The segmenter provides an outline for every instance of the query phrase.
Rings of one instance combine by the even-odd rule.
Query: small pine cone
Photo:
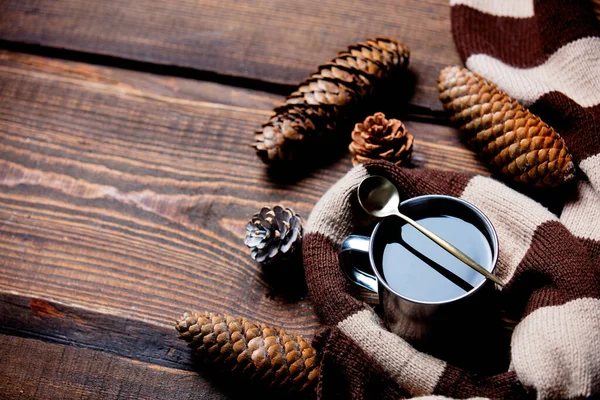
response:
[[[212,364],[235,372],[239,372],[253,380],[258,380],[273,388],[278,388],[290,392],[313,394],[319,376],[320,362],[318,355],[309,342],[300,336],[289,335],[282,329],[251,322],[246,319],[206,312],[202,313],[186,312],[176,325],[180,338],[189,343],[189,347],[195,348],[196,354]]]
[[[336,130],[338,123],[348,119],[361,101],[372,94],[385,80],[390,78],[408,65],[409,49],[401,42],[389,39],[378,38],[351,46],[347,51],[341,53],[330,62],[320,66],[317,71],[301,84],[297,90],[287,97],[283,104],[275,109],[275,114],[256,134],[254,146],[262,160],[267,163],[296,160],[307,154],[312,145],[327,135],[332,135]]]
[[[399,165],[409,159],[412,153],[414,136],[407,132],[405,126],[400,120],[392,119],[386,119],[383,113],[379,112],[371,116],[367,117],[363,123],[356,124],[352,133],[352,142],[349,146],[349,150],[354,156],[352,160],[354,166],[369,160],[378,159],[387,160],[397,165]]]
[[[554,187],[569,181],[575,176],[575,168],[572,158],[561,136],[539,118],[487,80],[465,68],[450,65],[441,71],[438,81],[440,97],[445,109],[453,113],[451,120],[457,124],[466,136],[467,144],[480,154],[481,158],[487,161],[493,170],[514,181],[542,187]]]
[[[251,221],[246,226],[246,232],[245,243],[251,250],[251,255],[254,260],[260,263],[266,264],[287,259],[295,253],[300,247],[303,231],[302,218],[291,209],[278,205],[273,208],[263,207],[258,213],[253,216]]]

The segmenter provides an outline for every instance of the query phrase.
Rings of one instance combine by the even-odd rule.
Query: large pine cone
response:
[[[330,62],[320,66],[317,72],[313,74],[275,110],[275,114],[256,134],[255,147],[259,156],[267,163],[279,161],[292,161],[307,155],[309,148],[325,136],[333,134],[339,122],[348,119],[361,101],[372,94],[375,89],[400,70],[405,69],[409,59],[409,50],[402,42],[389,39],[377,38],[350,47],[346,52],[342,52]]]
[[[318,380],[320,362],[318,355],[309,342],[300,336],[289,335],[282,329],[269,327],[264,324],[256,324],[238,316],[238,318],[206,312],[202,313],[186,312],[176,325],[179,337],[189,343],[199,356],[216,366],[240,372],[252,379],[261,381],[270,387],[275,387],[292,392],[305,392],[312,393]]]
[[[466,136],[467,144],[479,153],[481,157],[489,163],[491,169],[514,181],[540,186],[557,186],[571,180],[575,174],[575,167],[572,158],[561,136],[539,118],[487,80],[465,68],[450,65],[441,71],[438,81],[440,97],[445,109],[453,113],[451,120],[457,124]]]
[[[291,255],[300,248],[303,230],[302,218],[291,209],[278,205],[272,209],[268,207],[263,207],[260,212],[254,215],[246,227],[246,231],[245,244],[251,248],[251,256],[257,262],[265,264],[277,261],[281,261]]]
[[[384,114],[380,112],[366,118],[364,122],[356,124],[352,134],[352,142],[349,146],[349,150],[354,156],[352,161],[355,166],[362,162],[380,159],[389,161],[397,165],[399,165],[409,159],[412,153],[414,136],[407,132],[405,126],[401,121],[394,119],[386,119]]]

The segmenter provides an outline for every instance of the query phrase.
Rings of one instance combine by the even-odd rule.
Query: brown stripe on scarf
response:
[[[570,150],[577,161],[581,161],[593,155],[600,153],[600,104],[592,107],[583,108],[576,103],[570,98],[559,92],[553,91],[542,96],[530,107],[531,111],[543,117],[544,121],[557,130],[565,140]]]
[[[485,53],[516,66],[523,67],[530,67],[542,63],[547,57],[541,50],[536,25],[532,23],[532,18],[523,18],[501,17],[496,16],[476,10],[468,6],[458,5],[452,7],[451,12],[453,23],[453,33],[458,52],[463,62],[472,54]],[[523,36],[530,39],[526,41],[522,41]]]
[[[600,27],[594,15],[592,4],[590,0],[534,0],[535,15],[540,32],[541,40],[544,52],[547,54],[553,53],[565,44],[584,37],[595,36],[599,36],[599,31]]]
[[[538,226],[533,236],[531,245],[516,270],[509,288],[512,299],[507,304],[512,307],[507,310],[510,318],[518,320],[542,307],[561,305],[573,300],[584,298],[591,298],[600,299],[600,270],[591,261],[587,249],[583,247],[579,239],[575,237],[558,221],[549,221]]]
[[[339,321],[364,309],[370,307],[349,295],[350,283],[339,266],[338,255],[338,246],[322,233],[313,232],[307,234],[303,239],[303,258],[306,266],[305,273],[310,296],[314,304],[316,311],[324,323],[334,325]]]
[[[442,394],[454,398],[467,398],[472,396],[476,393],[480,396],[499,399],[513,399],[526,397],[526,391],[519,383],[516,374],[511,371],[489,377],[482,377],[471,374],[465,370],[449,366],[445,371],[435,389],[434,393]]]
[[[586,249],[591,258],[593,264],[596,265],[600,265],[600,241],[586,238],[587,239],[579,239],[582,244]]]
[[[471,179],[473,175],[445,171],[433,170],[415,169],[408,172],[402,168],[398,168],[389,162],[375,161],[364,164],[371,175],[382,175],[387,177],[396,182],[401,196],[403,200],[420,195],[437,194],[446,194],[452,196],[459,197]]]
[[[489,55],[515,67],[526,68],[537,66],[542,63],[552,54],[565,45],[575,40],[586,37],[598,36],[598,26],[588,1],[574,0],[564,0],[560,1],[535,1],[535,16],[527,18],[518,18],[499,16],[477,10],[466,5],[454,5],[451,10],[454,39],[463,62],[471,55],[481,53]],[[568,2],[568,13],[564,12],[565,2]]]

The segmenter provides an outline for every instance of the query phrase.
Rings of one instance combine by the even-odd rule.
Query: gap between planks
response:
[[[55,48],[38,45],[0,40],[0,51],[7,51],[52,59],[81,63],[110,68],[117,68],[136,72],[149,73],[160,76],[190,79],[201,82],[207,82],[230,86],[241,89],[255,90],[274,95],[286,96],[294,91],[297,86],[265,81],[258,79],[240,76],[232,76],[204,70],[197,70],[192,68],[173,65],[167,65],[121,58],[107,55],[95,54],[78,51]],[[217,103],[155,95],[145,92],[137,91],[132,88],[126,88],[129,94],[137,94],[141,97],[147,97],[156,100],[186,105],[219,108],[268,116],[273,115],[273,111],[231,106]],[[402,116],[405,121],[425,122],[434,125],[448,126],[449,121],[445,116],[444,112],[421,105],[408,102],[405,104],[406,114]],[[57,80],[62,79],[66,82],[81,83],[76,79],[52,77]],[[85,84],[91,86],[99,83],[91,81]]]

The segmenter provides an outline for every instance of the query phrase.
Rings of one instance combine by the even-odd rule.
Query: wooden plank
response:
[[[248,144],[253,132],[266,117],[276,96],[185,79],[155,76],[5,52],[0,52],[0,253],[0,289],[95,309],[127,318],[168,325],[185,310],[195,308],[244,316],[310,336],[318,324],[308,298],[292,301],[280,295],[285,289],[274,290],[261,275],[260,269],[252,262],[242,241],[246,219],[264,204],[284,203],[306,216],[323,192],[350,168],[349,156],[291,185],[271,180]],[[416,166],[482,171],[470,152],[461,148],[454,129],[421,123],[407,124],[419,138],[414,156]]]
[[[186,343],[179,339],[173,323],[169,325],[153,323],[127,318],[109,313],[104,313],[80,307],[75,307],[37,297],[15,295],[11,293],[0,292],[0,334],[6,334],[101,351],[151,364],[169,368],[192,371],[196,369],[191,350]]]
[[[186,309],[197,307],[255,317],[269,323],[290,324],[304,333],[311,333],[318,324],[307,299],[296,304],[267,296],[269,288],[260,276],[260,270],[249,258],[242,242],[245,219],[264,204],[280,201],[296,208],[305,215],[327,185],[327,180],[318,178],[299,184],[296,190],[264,182],[263,166],[243,139],[269,112],[217,103],[167,97],[128,86],[122,83],[63,70],[51,69],[41,72],[11,67],[8,60],[0,68],[0,124],[1,128],[0,193],[0,246],[3,256],[0,266],[0,287],[24,293],[32,293],[156,322],[169,323]]]
[[[193,371],[185,371],[159,366],[88,349],[44,342],[32,339],[4,335],[0,335],[0,391],[3,399],[72,399],[76,398],[95,399],[217,399],[238,398],[226,392],[233,392],[223,384],[218,385]]]
[[[30,43],[160,64],[181,66],[223,74],[294,85],[314,71],[317,65],[327,61],[349,45],[370,37],[386,36],[404,40],[411,49],[411,70],[416,75],[417,85],[412,102],[440,110],[435,84],[439,70],[448,64],[460,63],[451,36],[448,0],[387,0],[359,1],[331,0],[313,1],[261,0],[252,2],[195,0],[168,2],[152,0],[111,0],[99,2],[91,0],[4,0],[0,5],[0,39]]]
[[[246,398],[249,391],[258,397],[266,399],[279,399],[283,394],[267,388],[258,381],[252,381],[214,365],[206,364],[196,357],[186,343],[178,338],[173,324],[166,326],[122,317],[36,298],[0,292],[0,392],[4,400],[17,393],[24,398],[63,398],[60,393],[46,387],[45,383],[68,390],[65,386],[78,385],[87,398],[146,398],[145,394],[128,397],[144,386],[144,393],[152,393],[151,398],[171,398],[172,385],[177,385],[175,392],[186,398],[193,396],[212,399],[223,398]],[[88,371],[100,371],[92,382],[85,380],[83,387],[79,378]],[[19,353],[15,354],[2,346],[3,342],[13,343]],[[37,379],[45,382],[35,386],[35,391],[27,390]],[[21,341],[11,336],[36,340]],[[60,357],[56,357],[57,349],[61,349]],[[8,368],[12,373],[1,374]],[[45,397],[35,397],[42,392]],[[103,368],[108,361],[110,368]],[[115,390],[106,392],[105,387]],[[65,359],[64,353],[72,355]],[[232,378],[237,385],[231,385]]]

